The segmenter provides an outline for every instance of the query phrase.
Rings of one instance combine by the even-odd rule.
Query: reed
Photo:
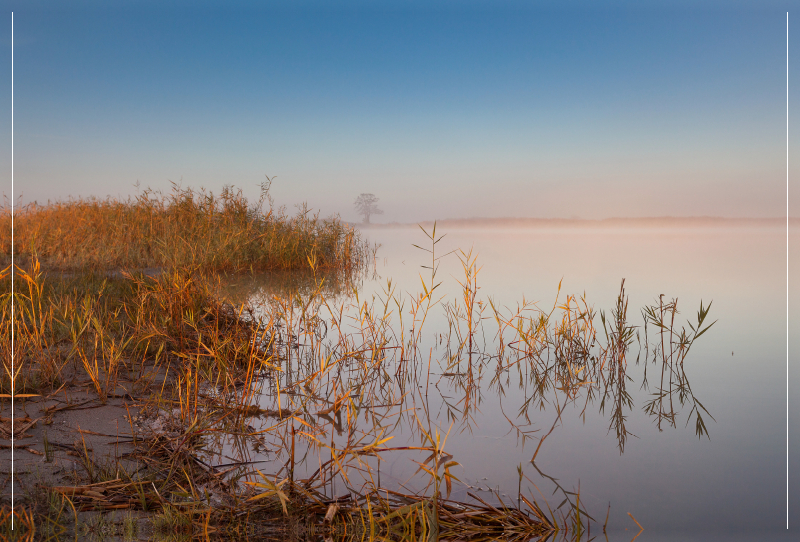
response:
[[[462,251],[461,298],[442,304],[452,332],[426,343],[425,324],[438,303],[436,231],[425,232],[430,243],[429,279],[421,277],[423,293],[410,293],[410,302],[388,282],[382,293],[365,300],[355,287],[349,296],[327,290],[318,257],[306,258],[314,285],[234,306],[221,298],[219,277],[195,261],[150,275],[140,271],[45,273],[36,258],[16,270],[18,289],[11,293],[9,270],[4,271],[0,339],[4,366],[0,392],[32,395],[49,393],[61,386],[83,386],[100,402],[127,392],[142,405],[142,417],[149,420],[137,430],[134,450],[125,458],[138,466],[134,470],[95,461],[83,446],[69,450],[80,457],[84,480],[49,490],[73,504],[77,513],[125,509],[155,514],[163,531],[181,531],[189,538],[227,531],[249,536],[256,529],[287,529],[301,521],[318,534],[373,540],[383,537],[411,540],[437,535],[463,539],[528,539],[558,532],[580,536],[593,520],[579,496],[533,465],[539,476],[554,483],[563,501],[547,513],[522,492],[523,469],[520,465],[517,505],[505,504],[500,493],[487,500],[468,492],[472,502],[449,501],[455,485],[464,485],[461,466],[445,448],[451,430],[469,430],[484,393],[492,390],[502,400],[507,386],[518,385],[526,398],[505,417],[520,437],[539,441],[533,459],[573,403],[583,414],[598,397],[601,409],[610,408],[609,424],[622,453],[628,434],[624,417],[634,405],[626,387],[633,366],[626,361],[637,327],[629,323],[624,282],[609,318],[601,311],[604,333],[594,327],[595,311],[584,297],[557,294],[553,307],[543,310],[524,300],[513,311],[479,299],[477,255]],[[692,343],[705,332],[708,309],[703,304],[690,332],[674,332],[675,304],[647,308],[644,323],[658,328],[661,341],[647,347],[644,369],[657,363],[662,371],[658,398],[644,407],[646,412],[674,426],[675,410],[666,409],[672,398],[692,405],[691,415],[706,411],[692,393],[683,366]],[[401,453],[418,467],[408,479],[392,486],[382,482],[381,461]],[[548,432],[535,434],[547,405],[556,411]],[[432,400],[447,410],[447,424],[441,428],[431,413]],[[14,373],[9,366],[11,326],[16,330]],[[486,340],[485,321],[497,325],[495,340]],[[408,432],[406,442],[392,445],[394,436]],[[12,322],[9,306],[13,295],[18,310]]]
[[[228,271],[294,269],[308,268],[312,258],[318,268],[351,272],[362,264],[368,251],[358,232],[335,217],[323,219],[302,205],[295,216],[288,216],[284,208],[276,208],[269,193],[272,179],[266,179],[257,202],[249,202],[241,190],[227,185],[218,196],[202,189],[182,188],[174,183],[170,193],[144,189],[139,195],[125,199],[72,199],[44,204],[33,203],[16,208],[14,218],[14,249],[18,259],[39,260],[46,268],[91,269],[196,267],[207,270]],[[0,253],[8,265],[11,253],[11,210],[6,206],[0,214]]]

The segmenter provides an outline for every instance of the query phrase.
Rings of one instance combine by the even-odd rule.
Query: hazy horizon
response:
[[[216,192],[231,183],[255,201],[264,175],[276,176],[271,194],[290,212],[304,202],[324,216],[338,213],[345,221],[360,221],[352,203],[360,193],[374,193],[384,214],[372,221],[406,223],[445,218],[506,217],[603,219],[617,217],[703,216],[777,218],[786,216],[786,2],[708,3],[703,9],[657,1],[643,7],[622,1],[601,9],[583,1],[529,8],[519,3],[444,3],[392,2],[378,7],[352,1],[333,8],[313,2],[273,2],[264,7],[247,2],[223,9],[209,2],[126,3],[114,8],[89,0],[67,8],[53,2],[6,2],[8,17],[0,32],[7,53],[0,61],[0,141],[8,151],[0,156],[2,194],[10,196],[11,150],[11,10],[14,14],[14,191],[22,203],[81,197],[125,197],[136,194],[135,184],[168,191],[171,181]],[[796,193],[799,148],[794,137],[790,142],[790,180]],[[800,198],[790,198],[789,216],[800,216]],[[790,86],[790,103],[800,95]],[[790,42],[790,63],[797,48]]]
[[[610,216],[591,218],[576,216],[554,216],[550,217],[530,216],[445,216],[425,217],[412,221],[388,220],[373,216],[370,223],[366,223],[353,212],[346,218],[342,218],[340,213],[334,212],[329,215],[322,215],[320,209],[309,208],[310,213],[319,213],[320,219],[338,215],[345,222],[360,226],[413,226],[420,224],[470,222],[480,223],[535,222],[576,222],[599,223],[619,221],[643,222],[665,220],[663,221],[722,222],[761,222],[781,225],[785,224],[786,216],[730,216],[696,215]],[[98,195],[94,194],[87,196],[70,196],[58,199],[50,199],[46,201],[28,200],[21,194],[17,194],[17,212],[23,212],[30,204],[43,206],[81,199],[87,200],[92,199],[100,201],[111,199],[123,201],[135,197],[135,193],[124,196]],[[282,208],[290,216],[298,210],[275,201],[275,209]],[[3,200],[0,204],[0,210],[10,210],[10,202],[7,194],[3,193]],[[800,216],[789,215],[789,223],[793,226],[800,221]],[[257,196],[248,200],[253,205],[257,204]],[[183,186],[183,188],[197,189],[198,187]],[[219,191],[214,191],[214,195],[219,195]],[[232,185],[236,189],[241,187]],[[268,204],[264,203],[266,209]]]

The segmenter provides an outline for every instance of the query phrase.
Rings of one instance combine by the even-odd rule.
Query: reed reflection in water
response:
[[[347,490],[362,492],[379,487],[429,492],[439,486],[460,500],[479,493],[494,504],[504,499],[519,500],[528,491],[560,513],[573,514],[579,509],[594,516],[612,500],[612,525],[624,523],[623,511],[613,510],[615,487],[600,495],[596,487],[578,503],[578,479],[585,479],[584,461],[574,461],[572,480],[547,472],[552,455],[575,456],[574,447],[563,447],[563,433],[576,435],[573,419],[589,425],[602,421],[602,429],[614,436],[619,455],[633,433],[630,423],[644,414],[659,431],[689,425],[704,442],[713,430],[713,404],[695,397],[705,389],[689,383],[695,355],[694,341],[708,330],[710,304],[702,304],[692,320],[681,320],[677,300],[660,295],[630,318],[624,280],[609,312],[597,315],[585,296],[561,295],[547,308],[523,301],[510,310],[493,298],[478,296],[480,265],[469,249],[447,257],[460,265],[461,277],[442,277],[435,233],[429,232],[429,263],[418,278],[417,294],[399,293],[395,282],[374,276],[364,284],[381,285],[370,293],[364,286],[333,303],[319,288],[307,288],[290,299],[283,295],[261,296],[261,307],[255,313],[267,331],[262,345],[277,364],[262,371],[259,390],[253,394],[253,411],[267,418],[267,425],[291,415],[298,425],[273,442],[264,442],[260,453],[282,467],[273,473],[277,478],[290,472],[333,495]],[[503,464],[496,444],[527,454],[527,461]],[[492,480],[486,475],[504,468],[515,474],[513,484],[507,475]],[[442,295],[447,278],[456,283],[455,296]],[[636,517],[659,517],[645,508]],[[583,454],[591,468],[594,453]],[[296,450],[291,458],[285,457],[285,450]],[[498,460],[485,462],[487,452]],[[294,434],[294,447],[285,442]]]

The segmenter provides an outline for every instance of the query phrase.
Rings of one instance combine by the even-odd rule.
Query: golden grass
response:
[[[183,189],[176,186],[168,194],[145,189],[140,195],[124,200],[108,199],[73,199],[40,205],[34,203],[14,210],[14,247],[16,256],[24,260],[37,259],[45,268],[84,269],[199,267],[206,270],[244,271],[309,268],[311,261],[316,268],[350,271],[359,265],[366,252],[357,230],[343,223],[337,217],[322,219],[302,206],[294,217],[289,217],[283,208],[274,208],[268,182],[263,185],[260,200],[250,203],[240,190],[226,186],[218,196],[204,190]],[[8,265],[11,253],[11,216],[9,206],[0,212],[0,252]]]
[[[98,465],[84,453],[86,483],[52,489],[83,510],[130,509],[159,513],[163,525],[187,527],[189,536],[218,531],[243,519],[272,523],[283,515],[312,522],[326,533],[334,528],[375,538],[419,539],[434,529],[460,539],[502,537],[522,540],[559,530],[580,533],[587,514],[575,494],[557,485],[570,509],[560,519],[520,493],[516,506],[447,502],[460,465],[444,450],[448,433],[431,419],[428,397],[433,350],[423,349],[423,326],[436,304],[436,233],[431,232],[430,278],[422,281],[423,292],[402,300],[389,282],[383,294],[364,301],[357,296],[337,301],[326,294],[321,281],[314,288],[269,298],[261,307],[234,307],[220,300],[216,275],[204,273],[200,265],[170,267],[159,274],[91,272],[46,274],[36,259],[16,271],[15,318],[11,317],[10,267],[0,276],[0,355],[3,361],[0,395],[45,394],[68,382],[89,388],[100,402],[119,392],[119,384],[146,405],[144,412],[171,427],[138,436],[133,458],[143,466],[138,472]],[[623,287],[609,319],[601,312],[604,334],[593,327],[595,313],[585,299],[569,296],[546,311],[523,301],[516,311],[477,301],[479,267],[472,253],[460,253],[464,274],[461,298],[444,304],[449,322],[432,388],[444,380],[458,397],[442,405],[449,424],[468,428],[479,401],[484,374],[501,397],[513,371],[530,391],[516,419],[506,418],[522,438],[537,438],[540,446],[557,425],[567,405],[600,396],[602,409],[611,404],[610,429],[616,430],[621,453],[626,440],[625,415],[632,405],[624,384],[629,380],[626,355],[636,333],[627,320],[627,298]],[[688,401],[701,426],[700,413],[682,367],[691,343],[711,326],[702,327],[708,311],[703,305],[691,332],[674,333],[675,302],[645,308],[646,322],[658,330],[655,344],[646,343],[645,362],[660,365],[659,400],[649,405],[652,416],[674,422],[673,395],[680,405]],[[428,481],[421,495],[396,493],[380,484],[380,456],[400,451],[405,454],[423,453],[415,476]],[[551,403],[560,412],[548,433],[534,437],[520,422]],[[387,443],[398,426],[410,430],[418,445],[392,446]],[[253,455],[269,449],[271,464],[267,476],[254,468]],[[495,320],[497,341],[487,341],[483,322]],[[17,334],[14,346],[15,373],[10,366],[12,324]],[[237,454],[237,463],[220,460],[223,451]],[[348,500],[338,500],[337,489],[345,488]],[[221,501],[211,506],[209,491]],[[257,418],[270,422],[253,428]]]

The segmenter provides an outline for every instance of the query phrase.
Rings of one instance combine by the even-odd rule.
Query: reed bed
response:
[[[300,539],[417,540],[526,540],[555,535],[579,539],[595,520],[584,507],[577,490],[561,486],[534,463],[548,436],[558,427],[568,404],[579,405],[581,415],[597,400],[622,453],[629,433],[624,422],[634,403],[626,388],[635,365],[651,371],[660,371],[654,399],[643,407],[659,427],[674,424],[684,405],[689,404],[698,435],[707,435],[703,408],[692,392],[683,364],[694,341],[709,329],[705,305],[688,329],[676,327],[677,300],[643,308],[644,329],[629,323],[624,281],[611,314],[600,313],[602,329],[595,328],[596,313],[584,297],[558,295],[552,308],[543,309],[524,300],[512,310],[478,298],[479,265],[471,252],[458,253],[464,272],[458,299],[438,298],[436,228],[427,234],[430,263],[419,293],[399,293],[389,280],[381,294],[362,300],[356,287],[348,297],[329,293],[319,259],[308,258],[315,286],[233,305],[223,300],[219,278],[198,266],[173,267],[153,276],[141,272],[46,274],[36,259],[17,271],[17,291],[10,293],[9,270],[4,271],[0,344],[4,364],[1,394],[44,395],[65,386],[84,386],[101,403],[125,393],[141,406],[130,452],[109,462],[98,461],[82,446],[71,450],[81,457],[82,472],[71,485],[49,487],[48,513],[32,509],[46,524],[54,513],[125,510],[151,513],[153,527],[185,536],[271,537]],[[468,487],[456,453],[446,449],[450,432],[469,430],[485,393],[503,398],[511,385],[522,391],[523,400],[504,410],[511,431],[537,444],[531,462],[539,475],[554,482],[562,502],[556,507],[521,491],[524,478],[536,486],[519,466],[520,487],[515,500],[492,492],[483,499]],[[381,463],[397,455],[408,458],[405,482],[383,482]],[[443,310],[449,323],[448,333],[431,342],[422,332],[432,310]],[[11,369],[11,325],[16,328],[15,371]],[[628,364],[629,350],[636,340],[641,347],[635,363]],[[18,311],[12,321],[10,307],[12,294]],[[546,407],[556,410],[551,426]],[[464,498],[450,500],[454,487]]]
[[[73,199],[40,205],[35,203],[16,208],[14,216],[14,248],[17,258],[38,260],[45,268],[92,269],[197,267],[207,270],[224,271],[251,271],[308,269],[311,261],[317,268],[351,272],[360,265],[368,250],[357,231],[334,217],[325,220],[302,206],[295,216],[288,216],[284,208],[275,207],[269,193],[272,179],[266,179],[257,202],[249,202],[240,189],[226,186],[219,195],[176,185],[167,193],[147,189],[128,199]],[[8,265],[11,253],[11,215],[8,205],[0,215],[0,252]]]

